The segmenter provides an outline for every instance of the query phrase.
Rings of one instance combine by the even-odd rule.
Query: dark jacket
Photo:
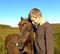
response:
[[[36,52],[35,50],[36,54],[54,54],[54,50],[53,43],[54,45],[53,40],[53,35],[50,24],[46,22],[47,23],[42,24],[44,25],[39,25],[36,31],[36,38],[35,42]]]

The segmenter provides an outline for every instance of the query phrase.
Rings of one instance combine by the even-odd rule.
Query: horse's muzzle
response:
[[[18,48],[21,52],[24,48],[24,43],[23,42],[19,42],[18,44]]]

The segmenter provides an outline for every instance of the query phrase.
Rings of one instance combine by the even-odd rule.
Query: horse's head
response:
[[[31,21],[30,23],[28,19],[23,19],[25,18],[21,17],[21,20],[18,25],[20,30],[20,32],[26,30],[31,30],[32,28],[32,26]]]
[[[25,45],[30,41],[28,40],[32,40],[30,39],[31,37],[31,32],[33,31],[32,24],[27,20],[29,19],[25,19],[21,18],[21,20],[18,25],[19,25],[20,33],[19,44],[18,43],[19,49],[23,49]]]

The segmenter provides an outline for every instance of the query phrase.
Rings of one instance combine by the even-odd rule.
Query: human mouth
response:
[[[35,24],[33,21],[32,24]]]
[[[32,24],[36,25],[35,21],[34,23],[33,21]]]

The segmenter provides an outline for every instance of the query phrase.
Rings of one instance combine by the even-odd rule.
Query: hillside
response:
[[[53,28],[54,27],[55,28],[56,27],[60,28],[60,24],[51,24]]]
[[[5,45],[5,39],[7,36],[7,35],[16,33],[19,34],[20,34],[18,27],[14,28],[16,27],[10,27],[12,26],[0,24],[0,54],[7,54],[5,47],[4,43]],[[60,54],[60,24],[51,24],[53,28],[52,27],[53,32],[54,42],[54,54]]]
[[[11,28],[11,26],[2,24],[0,24],[0,28]]]

